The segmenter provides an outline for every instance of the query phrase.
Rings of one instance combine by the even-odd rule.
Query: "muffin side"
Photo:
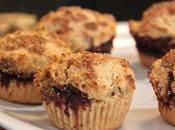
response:
[[[149,75],[150,81],[152,85],[158,100],[158,104],[159,110],[161,114],[165,120],[173,125],[175,125],[175,117],[174,119],[175,112],[174,114],[175,108],[175,101],[174,80],[174,72],[175,54],[175,50],[172,50],[159,60],[158,60],[154,63],[150,72],[149,71]]]

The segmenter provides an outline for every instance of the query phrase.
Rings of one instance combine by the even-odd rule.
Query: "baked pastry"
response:
[[[84,9],[80,7],[76,6],[72,6],[68,7],[63,7],[59,8],[55,11],[53,11],[47,14],[40,19],[38,24],[38,28],[44,28],[55,32],[66,40],[69,44],[74,52],[85,50],[96,52],[110,53],[110,51],[112,47],[112,42],[115,35],[116,22],[114,17],[112,15],[108,14],[104,14],[88,9]]]
[[[175,73],[175,50],[172,50],[160,59],[156,61],[153,65],[151,70],[149,74],[149,77],[156,95],[157,95],[159,110],[164,119],[170,123],[174,125],[175,125],[175,79],[174,81]]]
[[[163,2],[155,4],[146,10],[143,14],[141,21],[133,21],[133,20],[129,22],[130,28],[131,33],[135,39],[137,48],[139,52],[141,61],[144,65],[150,67],[155,60],[162,57],[164,55],[169,51],[174,48],[175,48],[175,28],[174,24],[175,20],[175,1],[165,1],[167,2]]]
[[[8,33],[13,32],[17,30],[28,30],[33,28],[36,24],[37,19],[35,15],[24,13],[14,12],[12,13],[0,13],[0,36],[4,35]]]
[[[33,83],[33,75],[40,69],[44,67],[51,62],[56,59],[56,57],[61,55],[64,53],[70,53],[71,51],[70,49],[64,41],[55,34],[43,30],[41,31],[30,31],[16,32],[12,33],[0,38],[0,98],[7,99],[5,100],[21,103],[36,104],[41,103],[41,99],[37,90],[34,86]]]
[[[112,130],[120,127],[122,124],[129,109],[132,98],[133,93],[135,89],[135,84],[133,71],[128,67],[128,62],[124,59],[116,58],[106,54],[102,54],[89,52],[80,52],[75,54],[67,55],[63,55],[56,61],[35,75],[34,83],[39,89],[42,96],[43,103],[47,111],[52,123],[57,127],[66,130]]]

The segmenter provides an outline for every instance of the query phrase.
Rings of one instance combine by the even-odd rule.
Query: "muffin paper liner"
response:
[[[38,91],[37,87],[34,87],[33,83],[31,82],[25,83],[19,82],[15,80],[13,80],[7,85],[9,86],[0,86],[0,98],[10,101],[19,103],[30,104],[39,104],[43,103],[41,102],[41,98]]]
[[[103,102],[103,101],[98,102],[94,102],[89,106],[84,109],[80,107],[78,114],[74,114],[76,113],[70,109],[68,110],[69,112],[69,116],[65,114],[64,109],[65,111],[65,106],[56,106],[54,102],[47,103],[44,101],[43,103],[47,111],[52,124],[59,128],[66,130],[113,130],[118,128],[122,125],[127,113],[129,109],[130,104],[132,99],[132,97],[124,99],[123,97],[118,100],[115,100]]]
[[[173,125],[175,125],[175,106],[171,105],[173,106],[169,106],[163,105],[160,101],[158,104],[160,113],[164,119],[168,122]]]
[[[157,57],[156,57],[149,55],[146,54],[141,52],[140,50],[139,53],[139,57],[142,64],[147,67],[151,67],[154,62],[159,58]]]

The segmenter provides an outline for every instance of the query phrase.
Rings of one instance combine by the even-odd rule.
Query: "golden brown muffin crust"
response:
[[[77,53],[69,55],[64,55],[58,59],[58,60],[47,67],[42,71],[41,71],[35,75],[35,81],[36,86],[40,87],[52,87],[54,86],[61,87],[67,84],[71,84],[75,87],[79,89],[81,91],[88,94],[90,99],[92,98],[99,99],[104,99],[109,96],[120,96],[126,96],[126,97],[131,94],[132,94],[135,88],[134,81],[134,75],[131,69],[129,69],[128,62],[124,59],[113,57],[109,55],[101,54],[86,52],[79,52],[81,53]]]
[[[0,38],[0,71],[1,71],[12,74],[30,74],[34,73],[39,69],[40,69],[56,58],[58,56],[64,53],[70,53],[71,51],[69,47],[66,44],[60,37],[53,33],[48,32],[44,30],[37,30],[35,31],[31,31],[17,32],[10,34],[9,34],[4,37]]]
[[[174,32],[175,12],[175,2],[173,1],[167,1],[165,2],[161,2],[153,5],[144,12],[141,20],[139,21],[135,21],[133,20],[129,21],[130,30],[133,35],[146,36],[153,37],[151,38],[166,37],[174,37],[175,31]]]
[[[6,40],[5,49],[8,51],[17,50],[21,48],[24,48],[33,53],[39,54],[43,53],[44,49],[43,45],[41,44],[44,44],[46,41],[46,39],[41,36],[37,35],[39,36],[36,35],[35,37],[35,35],[31,36],[25,35],[21,35],[21,33],[16,33],[16,37],[15,38],[11,37],[7,37]]]
[[[175,73],[175,50],[171,50],[173,51],[168,52],[163,58],[158,60],[154,63],[152,68],[149,74],[149,77],[156,95],[158,100],[158,102],[159,110],[164,119],[173,125],[175,125],[175,112],[175,79],[174,81]]]
[[[175,12],[175,1],[170,1],[166,2],[162,2],[155,4],[154,4],[150,7],[144,12],[143,17],[144,19],[148,18],[152,18],[159,15],[159,16],[166,15],[173,15]]]
[[[171,67],[175,65],[175,50],[172,50],[163,57],[162,58],[162,62],[163,66],[167,67]]]
[[[17,12],[14,12],[10,13],[0,13],[0,35],[4,35],[8,33],[13,32],[16,30],[28,30],[33,28],[36,24],[37,19],[34,15],[25,13]]]
[[[53,11],[47,14],[43,17],[41,18],[38,24],[38,28],[45,28],[51,31],[55,31],[56,33],[60,35],[66,40],[69,42],[74,51],[85,50],[89,49],[92,45],[95,47],[99,46],[99,45],[108,41],[112,39],[115,35],[116,22],[114,17],[112,15],[108,14],[103,14],[89,9],[85,9],[77,6],[72,6],[68,7],[64,6],[64,7],[59,8],[55,11]]]
[[[165,104],[163,105],[169,105],[173,103],[175,103],[174,99],[172,97],[174,96],[171,94],[175,93],[175,85],[174,78],[173,78],[175,74],[175,66],[174,68],[175,62],[175,50],[172,50],[163,57],[155,62],[152,67],[151,72],[150,70],[149,77],[151,82],[154,90],[157,96],[158,100],[159,100]]]

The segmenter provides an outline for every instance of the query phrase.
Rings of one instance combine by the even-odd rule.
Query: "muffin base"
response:
[[[42,103],[41,98],[38,92],[37,87],[34,86],[32,81],[30,82],[25,83],[16,81],[17,80],[11,80],[9,84],[5,85],[1,85],[0,88],[0,98],[13,102],[25,104],[40,104]]]
[[[108,41],[104,43],[103,43],[100,45],[96,47],[92,47],[86,51],[101,53],[110,53],[113,46],[113,38]]]
[[[136,45],[137,49],[147,54],[149,54],[155,56],[160,57],[164,55],[169,51],[174,48],[175,48],[175,45],[173,41],[175,41],[170,37],[163,37],[153,38],[149,36],[140,36],[137,34],[132,33],[132,35],[133,35],[136,42]]]
[[[175,125],[175,107],[173,106],[169,106],[163,105],[163,104],[159,102],[159,105],[158,103],[160,113],[165,120],[169,123],[173,125]]]
[[[131,101],[131,99],[119,99],[119,100],[107,103],[103,102],[96,102],[91,104],[90,106],[83,109],[81,107],[78,111],[78,114],[75,114],[71,109],[67,110],[69,111],[69,116],[65,114],[65,108],[64,106],[60,107],[55,105],[54,102],[46,103],[44,100],[43,103],[47,111],[52,124],[58,128],[60,128],[66,130],[113,130],[118,128],[122,125],[127,113],[128,112]]]
[[[146,67],[150,68],[154,62],[158,59],[160,58],[158,57],[153,56],[140,52],[139,50],[139,57],[142,64]]]
[[[170,37],[163,37],[153,38],[149,36],[140,36],[137,34],[131,31],[131,33],[133,36],[136,42],[136,46],[139,52],[139,54],[142,64],[147,67],[151,67],[152,63],[157,59],[161,58],[163,56],[172,49],[174,49],[175,47],[174,40]]]

